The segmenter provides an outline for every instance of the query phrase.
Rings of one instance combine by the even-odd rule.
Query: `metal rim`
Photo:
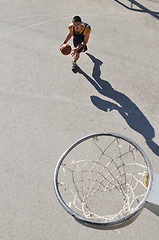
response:
[[[148,158],[145,153],[139,145],[132,140],[119,134],[113,133],[96,133],[84,137],[80,139],[71,145],[63,154],[59,160],[55,169],[54,176],[54,187],[56,195],[59,201],[66,211],[72,216],[80,223],[90,227],[102,229],[112,229],[118,227],[122,227],[122,225],[127,225],[126,222],[134,218],[139,215],[139,214],[143,208],[146,202],[146,200],[150,192],[152,185],[152,180],[153,176],[152,174],[151,165]],[[117,137],[132,144],[141,154],[143,157],[146,163],[148,169],[149,175],[149,181],[146,193],[144,197],[137,207],[131,211],[128,215],[124,216],[124,217],[114,221],[104,222],[100,222],[93,220],[87,219],[79,215],[73,211],[67,206],[63,200],[59,191],[57,182],[58,178],[58,172],[60,168],[60,166],[62,162],[71,150],[84,141],[94,137],[98,137],[99,136],[108,136]]]

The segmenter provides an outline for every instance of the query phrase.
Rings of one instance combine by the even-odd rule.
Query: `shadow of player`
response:
[[[106,112],[112,111],[114,110],[118,112],[125,120],[130,127],[134,130],[141,134],[145,138],[146,142],[149,147],[153,152],[154,153],[159,156],[159,146],[152,140],[155,136],[155,132],[154,129],[148,120],[138,107],[124,94],[114,89],[108,81],[104,80],[100,77],[101,73],[100,66],[101,66],[103,62],[96,58],[92,55],[88,53],[87,54],[94,64],[93,73],[92,72],[92,77],[88,76],[82,69],[78,67],[76,70],[76,72],[83,75],[94,87],[100,94],[107,97],[116,102],[116,103],[110,102],[112,101],[107,101],[96,96],[91,96],[91,100],[94,105],[99,109]]]

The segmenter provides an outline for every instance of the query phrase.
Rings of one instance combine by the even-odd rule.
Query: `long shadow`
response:
[[[152,140],[155,136],[155,132],[154,129],[148,120],[138,107],[125,95],[122,93],[114,89],[108,81],[104,80],[100,77],[101,73],[100,66],[104,63],[92,55],[88,53],[87,52],[87,56],[93,61],[94,65],[92,76],[92,77],[88,76],[82,69],[78,67],[77,69],[77,73],[82,74],[94,87],[100,94],[113,100],[117,103],[116,104],[110,101],[107,101],[96,96],[91,96],[91,100],[94,105],[101,110],[106,112],[114,110],[118,111],[120,115],[124,118],[128,125],[134,130],[141,134],[145,138],[146,142],[149,147],[153,152],[154,153],[159,156],[159,146]]]
[[[155,12],[150,10],[138,2],[134,0],[126,0],[131,3],[131,7],[130,7],[118,0],[113,0],[118,3],[124,7],[132,11],[136,11],[140,12],[147,13],[156,18],[159,19],[159,12]],[[138,7],[140,9],[135,9],[134,10],[133,5]]]

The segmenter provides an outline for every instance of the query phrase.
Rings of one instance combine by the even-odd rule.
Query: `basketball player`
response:
[[[62,44],[62,45],[67,43],[73,35],[73,42],[74,48],[72,51],[73,60],[72,63],[72,70],[74,71],[77,65],[76,63],[80,56],[80,53],[83,52],[87,51],[87,45],[86,45],[89,39],[89,36],[91,32],[91,28],[90,25],[84,22],[82,22],[81,18],[78,16],[74,16],[76,17],[73,17],[72,23],[68,26],[69,32],[64,41]]]

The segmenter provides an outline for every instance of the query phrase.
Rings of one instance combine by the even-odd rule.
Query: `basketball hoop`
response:
[[[150,210],[159,215],[159,208],[154,199],[154,191],[152,191],[153,176],[150,163],[146,155],[140,147],[133,141],[121,135],[110,133],[97,133],[85,137],[79,140],[69,147],[64,153],[57,164],[54,175],[54,186],[56,195],[59,201],[66,211],[76,219],[80,223],[86,226],[98,229],[113,229],[123,227],[133,222],[145,206]],[[159,181],[157,173],[155,176],[156,181]]]

